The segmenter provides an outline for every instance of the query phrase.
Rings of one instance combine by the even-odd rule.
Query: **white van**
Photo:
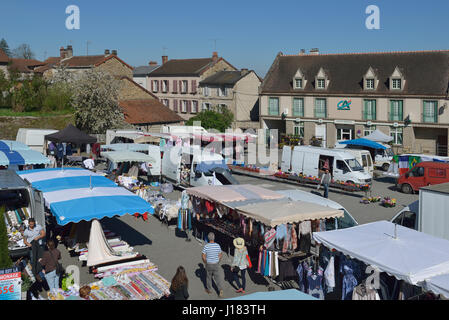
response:
[[[35,129],[23,128],[19,128],[16,137],[16,141],[21,142],[29,146],[31,149],[39,152],[45,154],[46,145],[44,147],[44,139],[45,135],[51,134],[59,131],[50,129]]]
[[[162,175],[164,179],[174,182],[176,185],[187,186],[223,185],[230,184],[238,184],[238,182],[234,179],[223,158],[220,154],[213,153],[202,150],[199,146],[189,147],[181,147],[173,146],[165,149],[162,160]]]
[[[362,184],[363,183],[371,184],[372,180],[372,176],[364,172],[364,169],[352,154],[341,150],[323,148],[319,147],[305,146],[295,146],[292,151],[290,146],[284,146],[282,156],[281,171],[286,172],[301,173],[305,175],[319,177],[321,176],[323,165],[328,162],[333,179],[339,181]]]
[[[167,125],[163,125],[161,128],[160,133],[173,134],[205,134],[208,132],[203,127],[199,126],[187,126]]]
[[[364,169],[364,171],[372,176],[374,171],[374,166],[370,152],[368,150],[348,149],[343,150],[352,154],[353,154],[358,162],[361,164]]]
[[[375,149],[374,152],[375,156],[374,161],[374,166],[377,167],[381,167],[383,171],[388,171],[388,169],[393,158],[394,154],[390,146],[386,144],[380,143],[382,145],[387,148],[383,150],[381,149]]]

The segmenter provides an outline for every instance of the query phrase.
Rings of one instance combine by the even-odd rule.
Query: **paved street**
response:
[[[201,257],[202,244],[193,238],[190,242],[185,241],[185,235],[177,232],[174,225],[168,227],[160,222],[156,217],[151,217],[147,222],[128,215],[119,218],[103,219],[104,224],[107,228],[117,233],[140,253],[145,255],[153,262],[158,265],[160,274],[170,281],[178,265],[183,265],[186,269],[188,274],[190,299],[217,299],[217,294],[208,295],[204,290],[205,272]],[[395,208],[385,208],[377,203],[365,205],[360,203],[363,193],[347,194],[330,191],[329,198],[343,205],[360,224],[381,220],[389,220],[401,209],[402,205],[406,205],[417,199],[419,195],[408,195],[395,191],[393,182],[383,178],[374,181],[372,194],[382,196],[388,195],[397,199],[398,203]],[[296,188],[313,193],[318,193],[314,187],[300,187],[289,184],[269,181],[241,175],[234,175],[240,183],[256,184],[273,190],[292,189]],[[69,257],[65,248],[62,249],[64,266],[71,264],[79,265],[81,272],[81,283],[85,284],[95,281],[93,275],[88,273],[88,267],[82,267],[77,257]],[[247,293],[267,290],[269,283],[251,271],[247,278]],[[231,262],[231,258],[224,255],[222,266],[226,279],[224,288],[225,298],[233,297],[238,295],[228,281],[230,275],[229,266]],[[166,196],[171,199],[177,199],[180,195],[180,191],[176,190]]]

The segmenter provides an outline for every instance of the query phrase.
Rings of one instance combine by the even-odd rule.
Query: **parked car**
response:
[[[449,163],[433,162],[423,162],[419,163],[414,167],[405,173],[400,176],[397,180],[396,185],[397,189],[405,193],[412,193],[418,191],[422,187],[449,182]]]

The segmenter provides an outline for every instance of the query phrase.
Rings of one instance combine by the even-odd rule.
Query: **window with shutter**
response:
[[[188,93],[188,81],[185,81],[185,93]]]
[[[192,88],[191,89],[192,93],[196,93],[196,80],[192,80],[191,83]]]
[[[166,80],[166,91],[169,92],[169,80]]]
[[[191,101],[187,101],[187,113],[191,113]]]
[[[177,93],[177,80],[173,80],[173,93]]]
[[[177,112],[178,112],[178,100],[174,100],[174,111]]]

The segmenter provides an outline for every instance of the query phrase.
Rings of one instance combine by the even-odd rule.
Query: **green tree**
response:
[[[0,41],[0,49],[2,49],[8,57],[11,57],[11,51],[9,47],[9,46],[4,38],[3,37]]]
[[[8,243],[8,238],[6,226],[4,218],[5,211],[5,207],[3,206],[1,207],[0,208],[0,269],[3,269],[12,267],[13,265],[12,261],[9,254]]]
[[[186,125],[191,126],[197,121],[201,122],[201,126],[206,129],[215,129],[221,132],[225,132],[225,130],[231,127],[234,117],[233,113],[229,109],[225,107],[215,107],[214,110],[204,110],[199,113],[195,116],[189,119],[186,123]]]
[[[90,133],[105,133],[107,129],[120,128],[124,123],[124,115],[118,103],[119,91],[121,86],[121,82],[108,73],[98,70],[89,70],[82,74],[80,78],[74,81],[73,86],[73,104],[75,112],[75,121],[77,127]]]

